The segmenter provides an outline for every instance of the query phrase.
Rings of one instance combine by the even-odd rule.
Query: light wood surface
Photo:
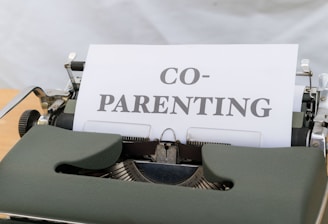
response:
[[[18,125],[19,119],[21,115],[25,110],[32,109],[36,109],[42,112],[39,99],[32,93],[31,94],[0,120],[0,161],[7,153],[17,142],[20,139],[18,131]],[[16,96],[19,92],[18,90],[8,89],[0,89],[0,107],[1,109]]]

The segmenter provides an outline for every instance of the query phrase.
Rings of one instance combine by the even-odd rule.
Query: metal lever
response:
[[[74,92],[77,92],[79,88],[75,80],[72,70],[71,64],[74,59],[75,59],[76,55],[77,54],[73,52],[69,54],[67,63],[64,65],[68,73],[69,78],[71,82]]]
[[[35,86],[30,86],[23,90],[13,99],[3,108],[0,111],[0,119],[13,109],[13,108],[26,98],[29,94],[33,92],[40,100],[42,108],[45,110],[45,114],[47,114],[48,110],[48,106],[54,99],[58,99],[59,100],[63,97],[67,97],[69,96],[69,92],[57,90],[50,90],[46,92],[42,88]]]
[[[162,132],[158,145],[156,146],[155,153],[152,157],[153,161],[160,163],[176,164],[178,162],[179,158],[179,149],[177,144],[176,136],[174,130],[171,128],[167,128]],[[166,131],[171,131],[173,135],[174,141],[174,142],[163,141],[163,136]]]
[[[301,72],[297,72],[296,75],[299,76],[308,76],[309,78],[309,87],[311,91],[312,87],[312,78],[313,74],[310,68],[310,60],[308,59],[302,59],[301,62],[301,66],[302,70]],[[311,92],[310,95],[312,98]]]
[[[41,104],[44,102],[46,102],[47,96],[45,92],[42,88],[35,86],[31,86],[22,91],[13,99],[2,109],[0,111],[0,119],[13,109],[13,108],[23,100],[32,92],[39,98],[40,98]]]

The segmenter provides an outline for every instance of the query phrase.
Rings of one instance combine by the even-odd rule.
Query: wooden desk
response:
[[[32,93],[31,94],[0,120],[0,161],[7,153],[17,142],[20,138],[18,131],[18,125],[19,119],[21,115],[25,110],[32,109],[36,109],[42,112],[39,99]],[[19,92],[18,90],[6,89],[0,89],[0,108],[2,108],[16,96]]]

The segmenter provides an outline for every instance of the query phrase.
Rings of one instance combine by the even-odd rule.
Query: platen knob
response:
[[[38,110],[26,110],[21,116],[19,120],[18,129],[20,137],[21,137],[27,133],[31,127],[35,125],[36,124],[38,120],[41,115]]]

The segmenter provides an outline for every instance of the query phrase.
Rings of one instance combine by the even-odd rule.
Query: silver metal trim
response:
[[[86,224],[86,223],[70,221],[65,220],[55,219],[40,217],[35,216],[23,215],[11,213],[0,213],[6,215],[10,217],[26,218],[28,219],[40,221],[48,221],[58,223],[77,224]]]
[[[42,88],[35,86],[32,86],[28,87],[22,91],[13,99],[2,109],[0,111],[0,119],[6,115],[9,112],[18,104],[23,100],[31,93],[33,92],[39,99],[40,97],[41,103],[42,103],[46,101],[47,96],[45,92]]]

